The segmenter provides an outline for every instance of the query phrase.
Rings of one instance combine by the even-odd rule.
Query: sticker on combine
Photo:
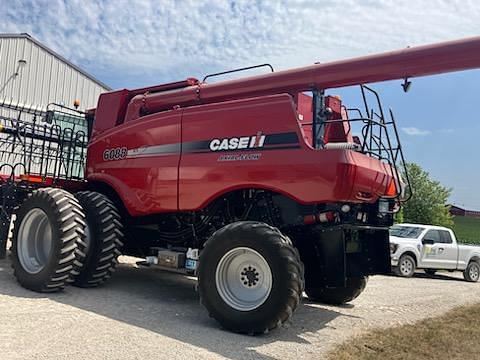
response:
[[[209,147],[211,151],[234,150],[249,149],[256,148],[260,148],[264,146],[266,136],[261,133],[263,132],[258,132],[256,136],[236,137],[227,138],[219,139],[214,139],[210,141]]]
[[[223,155],[219,156],[218,160],[219,162],[234,161],[255,161],[260,160],[260,159],[262,155],[261,153],[257,153],[253,154],[233,154]]]
[[[106,149],[103,153],[103,160],[106,161],[117,160],[124,159],[127,155],[127,148],[125,147],[118,147],[116,148],[110,149]]]

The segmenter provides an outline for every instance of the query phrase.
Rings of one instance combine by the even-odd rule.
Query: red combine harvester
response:
[[[1,245],[5,250],[10,222],[14,219],[11,254],[15,275],[21,285],[31,290],[45,292],[61,290],[70,283],[84,287],[98,286],[111,276],[120,253],[144,258],[142,264],[198,277],[200,299],[211,315],[227,329],[247,333],[265,333],[288,320],[298,305],[304,291],[312,301],[340,304],[356,298],[364,289],[369,275],[390,273],[389,229],[395,212],[408,190],[408,177],[402,178],[404,161],[393,115],[385,116],[378,96],[366,83],[442,73],[480,67],[480,37],[405,50],[215,83],[193,79],[135,90],[122,90],[101,94],[97,108],[83,113],[50,104],[46,114],[8,108],[2,114],[0,139]],[[359,85],[366,109],[348,109],[339,98],[325,95],[326,88]]]

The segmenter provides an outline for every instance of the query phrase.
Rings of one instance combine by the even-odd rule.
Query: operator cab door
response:
[[[452,237],[449,231],[432,229],[427,231],[422,240],[423,245],[422,250],[422,257],[420,266],[425,268],[448,269],[456,269],[457,265],[457,256],[458,249],[457,245],[453,243]]]

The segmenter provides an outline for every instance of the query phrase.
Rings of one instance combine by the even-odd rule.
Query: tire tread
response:
[[[27,198],[21,206],[29,206],[30,202],[38,200],[49,206],[54,213],[57,221],[50,226],[58,228],[60,235],[58,240],[60,244],[60,248],[58,252],[54,267],[50,271],[49,280],[36,282],[31,275],[29,278],[24,278],[24,275],[20,275],[21,264],[17,258],[17,239],[18,233],[14,230],[14,236],[11,255],[14,275],[22,286],[31,290],[39,292],[53,292],[61,290],[70,283],[73,278],[74,262],[81,263],[81,258],[76,258],[77,242],[81,242],[84,237],[85,216],[81,207],[76,199],[70,193],[65,190],[57,188],[40,188],[32,192]],[[19,219],[15,219],[14,224],[15,228]]]
[[[216,309],[209,304],[207,290],[202,285],[201,271],[199,268],[199,288],[200,301],[207,309],[210,316],[220,321],[222,325],[232,331],[254,335],[259,334],[264,334],[280,326],[290,319],[301,300],[302,294],[304,287],[304,268],[297,250],[292,244],[291,240],[276,228],[264,223],[252,221],[240,221],[225,226],[214,233],[206,242],[200,256],[200,267],[202,267],[202,256],[214,250],[217,244],[218,239],[224,236],[228,233],[233,237],[235,233],[243,233],[248,232],[257,238],[261,238],[263,241],[268,242],[273,246],[278,257],[278,261],[283,264],[289,271],[287,290],[288,295],[282,307],[268,323],[236,326],[231,324],[223,324],[220,316],[216,313]]]
[[[91,237],[90,254],[88,254],[86,250],[87,243],[79,244],[78,250],[86,254],[86,260],[83,268],[78,270],[79,274],[75,278],[73,284],[80,287],[95,287],[105,282],[110,277],[118,263],[117,258],[120,254],[119,248],[123,246],[122,237],[123,237],[121,217],[115,205],[103,194],[91,191],[83,191],[75,194],[78,201],[85,210],[90,226]]]

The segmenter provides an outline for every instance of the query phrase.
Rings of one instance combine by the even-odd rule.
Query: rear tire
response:
[[[110,278],[115,269],[122,244],[123,234],[122,229],[121,218],[118,211],[112,202],[105,195],[95,192],[86,191],[75,194],[78,200],[85,212],[86,218],[86,238],[85,245],[80,249],[85,254],[84,265],[76,276],[73,284],[80,287],[95,287],[101,284]]]
[[[265,333],[279,326],[289,319],[299,304],[304,285],[303,268],[298,253],[287,237],[274,228],[264,223],[251,221],[243,221],[230,224],[215,232],[205,245],[201,253],[198,272],[199,293],[201,301],[208,311],[224,328],[236,332],[252,334]]]
[[[480,277],[480,265],[479,263],[475,261],[471,261],[468,265],[463,274],[464,275],[464,279],[469,282],[478,282]]]
[[[413,257],[407,254],[403,254],[400,258],[398,262],[398,266],[394,268],[394,272],[397,276],[409,278],[413,276],[415,272],[416,266],[416,265],[415,261]]]
[[[317,302],[334,305],[341,305],[350,302],[359,296],[364,290],[367,284],[368,278],[366,275],[361,277],[347,278],[346,287],[329,288],[323,287],[306,287],[305,291],[310,300]]]
[[[72,280],[75,270],[82,266],[81,260],[82,254],[78,251],[77,244],[84,244],[85,217],[82,208],[73,195],[62,189],[50,188],[44,188],[33,191],[16,213],[11,252],[12,264],[14,275],[22,286],[28,289],[39,292],[53,292],[61,290]]]

